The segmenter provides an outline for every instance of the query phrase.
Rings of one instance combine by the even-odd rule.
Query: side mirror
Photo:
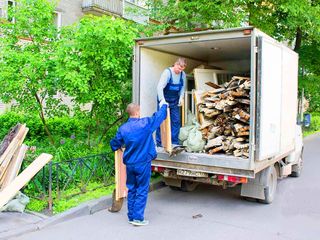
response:
[[[310,127],[311,121],[311,114],[309,113],[305,113],[303,116],[303,126],[307,128]]]

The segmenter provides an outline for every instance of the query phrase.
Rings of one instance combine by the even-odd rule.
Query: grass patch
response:
[[[53,214],[61,213],[69,209],[77,206],[84,202],[95,199],[97,199],[104,196],[111,195],[113,191],[115,186],[111,185],[106,187],[101,185],[101,183],[95,182],[90,182],[87,187],[87,192],[79,194],[79,188],[72,188],[63,192],[65,196],[75,195],[70,198],[66,197],[62,197],[59,199],[56,198],[56,194],[54,192],[53,209]],[[30,198],[30,201],[26,208],[31,211],[38,212],[43,212],[47,209],[48,205],[47,200],[41,200],[33,198]],[[152,173],[150,183],[154,183],[161,180],[162,176],[158,173]]]
[[[78,194],[80,189],[76,188],[72,188],[63,192],[64,196],[75,195],[72,197],[63,197],[63,196],[59,199],[56,198],[56,196],[53,196],[53,214],[61,213],[71,208],[75,207],[84,202],[95,199],[112,194],[115,185],[105,186],[101,186],[101,183],[94,182],[88,184],[87,189],[85,193]],[[40,212],[44,212],[48,206],[47,200],[41,200],[33,198],[30,198],[30,201],[26,208],[31,211]]]

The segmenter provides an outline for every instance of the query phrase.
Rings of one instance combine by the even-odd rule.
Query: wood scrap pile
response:
[[[12,182],[14,178],[18,175],[20,169],[27,149],[26,145],[22,144],[27,133],[29,129],[24,125],[18,123],[15,127],[10,130],[9,134],[5,136],[0,146],[0,190],[4,188]]]
[[[31,179],[47,162],[51,160],[52,156],[48,154],[42,154],[29,165],[23,172],[18,175],[25,155],[27,150],[27,146],[23,142],[29,130],[25,124],[17,124],[17,125],[10,130],[10,131],[4,138],[0,145],[0,209],[17,194],[20,189],[31,180]]]
[[[207,140],[205,147],[205,151],[210,154],[221,152],[239,157],[249,157],[249,146],[250,96],[250,78],[233,76],[231,80],[222,86],[210,82],[206,84],[213,88],[213,90],[202,93],[201,99],[198,103],[199,116],[203,138]]]

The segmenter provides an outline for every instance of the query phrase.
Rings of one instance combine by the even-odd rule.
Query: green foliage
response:
[[[48,126],[54,135],[55,143],[54,145],[50,144],[47,138],[40,119],[37,115],[31,115],[19,112],[10,111],[0,116],[0,122],[1,126],[0,131],[0,140],[7,134],[9,130],[19,122],[21,123],[25,123],[29,129],[25,142],[29,146],[36,146],[35,150],[27,155],[27,159],[33,160],[40,154],[44,152],[52,154],[54,156],[53,161],[61,161],[73,158],[81,157],[106,152],[110,150],[109,145],[109,141],[115,134],[117,127],[115,126],[107,132],[105,141],[104,141],[97,145],[89,146],[86,141],[87,137],[85,130],[90,123],[75,117],[56,117],[48,120]]]
[[[301,77],[299,80],[299,89],[301,93],[302,89],[304,89],[305,93],[305,97],[310,101],[310,105],[308,111],[315,112],[320,112],[320,76],[312,75],[306,75],[308,76]]]
[[[26,207],[26,209],[27,209],[31,211],[37,212],[41,212],[45,210],[48,206],[46,205],[48,205],[47,201],[33,198],[30,198],[30,201]]]
[[[29,128],[29,131],[27,135],[27,140],[33,139],[35,140],[39,139],[43,139],[45,137],[45,133],[40,119],[39,116],[30,114],[26,114],[13,111],[10,111],[6,113],[1,115],[0,116],[0,122],[1,126],[0,131],[0,139],[4,139],[2,138],[7,134],[8,134],[9,130],[13,127],[18,123],[26,123],[28,128]]]
[[[81,105],[88,103],[92,104],[91,108],[87,111],[87,117],[93,119],[90,131],[101,137],[118,121],[122,119],[125,106],[131,99],[131,69],[133,40],[137,35],[137,30],[126,21],[105,16],[99,17],[89,16],[85,16],[80,22],[63,30],[61,34],[61,39],[58,43],[57,59],[58,59],[57,73],[61,79],[60,83],[64,88],[66,94],[73,97],[76,105],[76,109],[80,109]]]
[[[79,189],[75,188],[71,188],[66,191],[65,194],[70,195],[76,195],[71,198],[61,198],[59,199],[54,196],[53,207],[53,213],[56,214],[65,211],[82,203],[90,200],[100,198],[100,197],[112,194],[114,187],[113,185],[105,187],[106,186],[101,186],[101,183],[95,182],[88,183],[87,192],[78,195]],[[42,200],[31,198],[29,204],[27,205],[27,209],[33,211],[40,212],[44,211],[47,207],[47,203],[46,199]]]
[[[151,25],[155,32],[162,31],[168,33],[172,27],[182,31],[191,31],[200,28],[204,29],[209,28],[223,28],[239,26],[245,16],[243,10],[237,6],[242,2],[241,0],[227,1],[205,1],[201,0],[189,1],[178,1],[174,0],[162,1],[153,1],[151,0],[146,2],[151,10],[150,15],[151,18],[161,22],[161,25]],[[236,10],[239,14],[233,14]]]
[[[312,112],[311,115],[311,123],[309,128],[305,128],[303,132],[303,135],[306,136],[313,134],[317,132],[320,132],[320,112]]]
[[[5,22],[0,25],[0,31],[3,35],[0,39],[0,84],[2,88],[0,95],[2,101],[9,104],[13,99],[17,105],[26,112],[30,112],[37,113],[41,118],[45,127],[46,124],[45,112],[48,117],[60,111],[66,112],[66,107],[60,103],[59,99],[53,97],[59,90],[55,73],[55,47],[54,43],[58,35],[58,31],[54,23],[54,15],[55,5],[54,1],[40,0],[28,1],[30,0],[19,0],[14,8],[10,9],[10,17],[15,19],[15,23]],[[49,138],[51,134],[49,130],[45,128]]]
[[[88,191],[85,193],[77,195],[69,199],[67,198],[63,199],[55,200],[53,204],[53,212],[54,214],[59,213],[76,206],[84,202],[94,199],[100,198],[100,197],[112,194],[114,187],[114,186],[103,187],[99,186],[102,184],[96,183],[91,183],[89,186]],[[78,193],[76,189],[71,189],[67,192],[70,196],[74,191],[74,193]],[[90,190],[90,189],[94,189],[95,190]]]
[[[309,42],[303,45],[299,51],[299,55],[300,61],[299,63],[302,69],[302,72],[308,73],[312,73],[315,75],[320,76],[320,57],[319,59],[320,54],[320,50],[319,39],[318,42],[316,41]]]

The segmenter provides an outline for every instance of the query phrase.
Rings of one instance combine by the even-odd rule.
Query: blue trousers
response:
[[[179,144],[179,132],[181,127],[180,110],[179,106],[175,105],[175,106],[170,107],[170,111],[171,129],[171,138],[172,144]],[[161,142],[161,138],[160,129],[159,127],[156,132],[156,136],[157,146],[162,146]]]
[[[147,201],[149,189],[151,173],[151,161],[147,161],[149,162],[144,162],[130,165],[126,165],[127,176],[126,185],[128,189],[127,205],[128,209],[128,217],[129,221],[136,220],[140,220],[140,221],[144,220],[144,213]]]

